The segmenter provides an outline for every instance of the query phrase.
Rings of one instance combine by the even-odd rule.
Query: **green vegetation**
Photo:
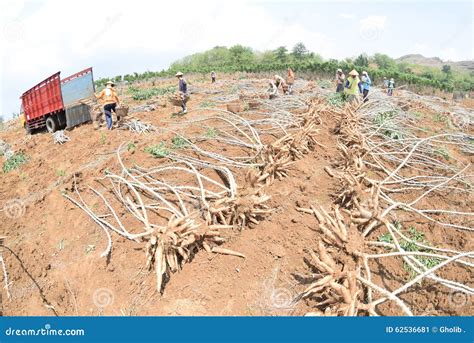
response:
[[[3,173],[7,173],[18,168],[23,164],[25,164],[28,160],[27,156],[20,152],[21,153],[16,153],[14,154],[6,160],[3,164]]]
[[[66,171],[62,169],[58,169],[57,171],[56,169],[56,174],[58,177],[62,177],[66,175]]]
[[[347,96],[345,93],[341,92],[337,93],[332,93],[328,96],[327,100],[330,105],[337,107],[342,108],[347,98]]]
[[[209,108],[214,107],[216,106],[214,102],[210,101],[204,101],[198,106],[201,108]]]
[[[273,50],[268,50],[260,52],[241,45],[235,45],[229,48],[222,46],[217,46],[207,51],[187,56],[173,63],[168,70],[164,70],[157,72],[147,71],[143,73],[136,73],[116,76],[110,79],[116,82],[124,81],[131,83],[138,81],[173,76],[178,70],[187,73],[209,73],[213,70],[217,72],[280,72],[284,73],[289,65],[298,73],[307,72],[316,73],[325,78],[333,77],[336,70],[340,68],[346,73],[355,68],[360,72],[366,70],[375,84],[381,84],[383,77],[394,78],[398,87],[406,84],[412,86],[416,89],[427,88],[438,89],[451,92],[455,90],[469,91],[474,89],[474,74],[453,70],[449,65],[445,65],[441,68],[431,67],[397,61],[384,54],[377,53],[371,56],[362,54],[354,58],[347,58],[343,60],[330,59],[325,61],[319,54],[308,51],[303,43],[297,43],[290,52],[286,47],[281,46]],[[136,100],[146,99],[154,95],[158,95],[160,92],[156,87],[154,91],[140,91],[135,94]],[[108,78],[96,80],[96,86],[100,87],[104,85]],[[245,78],[244,73],[240,78]]]
[[[100,137],[99,139],[101,144],[104,145],[106,144],[106,138],[107,138],[105,133],[103,132],[100,133]]]
[[[213,138],[217,137],[218,133],[216,129],[214,128],[208,128],[205,133],[205,136],[208,138]]]
[[[128,89],[129,93],[131,93],[134,100],[146,100],[151,98],[151,97],[168,94],[169,93],[173,93],[176,91],[176,87],[172,86],[159,88],[151,88],[141,89],[131,86]]]
[[[450,159],[450,155],[448,150],[444,147],[441,147],[437,149],[436,148],[435,153],[441,156],[447,161]]]
[[[389,111],[378,113],[373,119],[373,123],[379,127],[381,127],[381,133],[388,137],[392,139],[399,139],[404,138],[399,128],[391,121],[398,113],[394,110],[391,111]]]
[[[145,148],[144,151],[151,154],[153,157],[158,158],[162,158],[166,157],[170,154],[170,150],[167,148],[165,143],[163,142],[158,143],[160,144],[153,145]]]
[[[453,128],[453,126],[452,122],[450,118],[439,113],[436,113],[433,119],[435,122],[444,123],[445,127],[451,129]]]
[[[128,143],[127,146],[127,151],[132,152],[134,152],[136,149],[136,145],[133,143]]]
[[[189,142],[185,139],[181,137],[177,136],[172,138],[172,149],[181,149],[187,147],[189,144]]]
[[[319,86],[324,89],[326,89],[331,88],[333,84],[332,83],[332,82],[326,79],[323,80],[319,82]]]
[[[413,252],[434,253],[431,249],[420,247],[414,243],[421,243],[426,246],[430,246],[430,243],[426,239],[424,233],[418,231],[415,227],[411,226],[404,234],[406,236],[413,242],[403,239],[399,240],[400,247],[405,251],[409,252]],[[439,259],[434,257],[422,256],[416,256],[415,258],[424,265],[428,269],[432,268],[440,263],[442,261]],[[388,232],[379,236],[378,240],[381,242],[389,243],[393,244],[393,240],[391,235]],[[404,261],[404,269],[410,272],[412,279],[415,275],[415,271]],[[395,221],[394,225],[400,230],[402,229],[401,223]]]

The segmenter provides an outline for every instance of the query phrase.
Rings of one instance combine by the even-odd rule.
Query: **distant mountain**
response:
[[[408,54],[396,59],[397,62],[402,62],[421,65],[438,68],[442,68],[442,66],[446,64],[451,66],[453,68],[463,72],[474,72],[474,60],[460,61],[456,62],[446,61],[441,60],[439,57],[425,57],[420,54]]]

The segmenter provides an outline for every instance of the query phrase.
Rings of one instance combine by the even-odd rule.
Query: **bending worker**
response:
[[[181,105],[182,109],[181,114],[185,114],[187,113],[187,109],[186,104],[188,100],[187,83],[183,76],[183,72],[178,72],[176,75],[179,81],[178,87],[180,98],[181,96]]]
[[[104,107],[103,108],[106,120],[107,128],[108,130],[112,130],[113,125],[112,114],[113,110],[115,113],[116,108],[120,103],[120,102],[115,89],[115,84],[111,81],[107,81],[106,86],[99,94],[95,94],[96,98],[101,101]]]

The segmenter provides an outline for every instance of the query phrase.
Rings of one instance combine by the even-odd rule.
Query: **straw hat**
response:
[[[185,75],[181,72],[177,72],[175,76],[177,77]]]
[[[367,74],[368,76],[367,71],[363,71],[362,74],[362,75],[366,75],[367,77]]]
[[[394,78],[391,78],[390,81],[394,81]]]
[[[351,76],[357,76],[360,74],[354,69],[348,74]]]
[[[337,69],[338,74],[339,73],[342,73],[342,69],[338,68],[340,69]]]
[[[116,84],[112,81],[110,80],[106,82],[106,85],[114,85]]]

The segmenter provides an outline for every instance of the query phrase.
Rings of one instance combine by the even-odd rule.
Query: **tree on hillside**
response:
[[[442,71],[446,76],[447,77],[451,76],[452,72],[451,67],[450,65],[443,65],[442,67]]]
[[[300,42],[295,45],[292,50],[292,54],[295,58],[296,59],[303,59],[308,53],[308,51],[306,47],[303,43]]]
[[[372,57],[372,61],[377,65],[379,69],[389,69],[394,68],[396,64],[394,59],[390,58],[388,55],[379,53],[377,53]]]
[[[274,54],[277,61],[279,62],[283,62],[283,63],[287,61],[287,55],[288,51],[286,47],[285,46],[281,46],[274,50]]]
[[[354,61],[354,63],[356,66],[367,67],[369,62],[368,58],[366,54],[360,54]]]
[[[251,48],[242,46],[243,45],[235,45],[229,49],[231,61],[234,64],[241,66],[250,63],[253,59],[253,53]]]

